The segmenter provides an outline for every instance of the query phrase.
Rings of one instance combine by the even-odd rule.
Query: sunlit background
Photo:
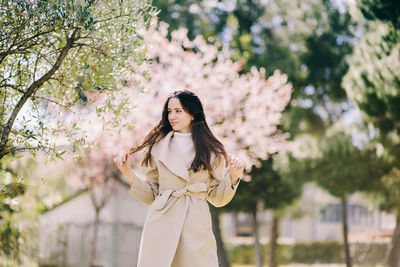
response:
[[[280,266],[400,266],[400,2],[395,0],[214,0],[205,1],[185,0],[108,0],[49,0],[5,0],[0,4],[0,266],[49,266],[136,267],[142,229],[148,207],[128,193],[131,186],[113,163],[113,158],[139,143],[161,117],[162,106],[169,93],[183,88],[195,92],[202,100],[210,128],[230,153],[240,157],[246,164],[245,175],[233,200],[226,206],[218,209],[210,206],[221,267]],[[131,163],[138,175],[144,175],[140,162],[143,155],[136,155]]]

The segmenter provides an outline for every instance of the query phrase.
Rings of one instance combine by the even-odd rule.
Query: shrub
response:
[[[278,263],[282,264],[293,263],[301,263],[305,264],[320,263],[344,263],[343,245],[339,242],[333,241],[321,242],[299,243],[288,245],[283,244],[279,245],[276,252]],[[361,264],[364,266],[367,264],[373,265],[378,264],[383,264],[388,248],[388,244],[384,243],[353,243],[351,246],[351,252],[354,264]],[[238,264],[254,264],[254,254],[255,256],[253,245],[242,244],[233,246],[227,246],[227,252],[229,260],[233,263]],[[263,257],[263,261],[264,263],[268,262],[268,257],[269,249],[268,245],[262,245]]]

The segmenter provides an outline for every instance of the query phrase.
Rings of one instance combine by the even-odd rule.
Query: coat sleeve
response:
[[[144,179],[140,177],[135,174],[132,180],[131,189],[130,187],[129,193],[130,193],[146,204],[150,205],[158,194],[159,188],[159,175],[157,167],[153,157],[151,157],[150,167],[146,170]]]
[[[224,206],[229,203],[232,199],[235,193],[238,186],[238,182],[236,185],[232,185],[229,169],[225,165],[225,159],[221,159],[215,161],[212,165],[212,170],[210,173],[210,180],[209,189],[207,195],[207,199],[212,205],[216,207],[220,207]]]

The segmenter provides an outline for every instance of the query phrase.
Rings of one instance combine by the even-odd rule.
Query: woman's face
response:
[[[182,106],[179,100],[179,99],[174,97],[169,100],[168,105],[168,119],[174,131],[182,132],[183,133],[189,132],[192,130],[191,129],[190,125],[193,118],[193,116],[185,111]]]

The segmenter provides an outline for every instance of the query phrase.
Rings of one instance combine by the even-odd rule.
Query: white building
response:
[[[70,199],[41,214],[39,220],[39,266],[44,266],[54,264],[51,266],[69,266],[73,267],[88,266],[89,256],[90,254],[93,235],[95,213],[91,198],[88,190],[80,192]],[[114,266],[123,267],[133,267],[137,265],[137,259],[142,229],[147,210],[147,206],[138,200],[129,193],[129,185],[125,182],[113,179],[108,186],[115,190],[106,204],[99,214],[100,221],[98,229],[96,253],[95,257],[94,266],[110,267]]]
[[[297,212],[297,216],[294,217],[289,215],[280,220],[279,229],[280,241],[289,243],[297,241],[303,242],[337,240],[342,240],[341,205],[339,199],[333,197],[313,183],[304,185],[302,197],[296,206]],[[395,216],[380,211],[362,196],[362,194],[355,193],[348,199],[347,210],[350,241],[388,241],[395,226]],[[252,231],[249,216],[242,213],[236,214],[225,214],[221,219],[224,239],[229,240],[234,243],[246,241],[246,237],[252,237]],[[259,220],[261,241],[267,243],[269,239],[272,220],[272,214],[269,210],[259,213],[258,220]]]

